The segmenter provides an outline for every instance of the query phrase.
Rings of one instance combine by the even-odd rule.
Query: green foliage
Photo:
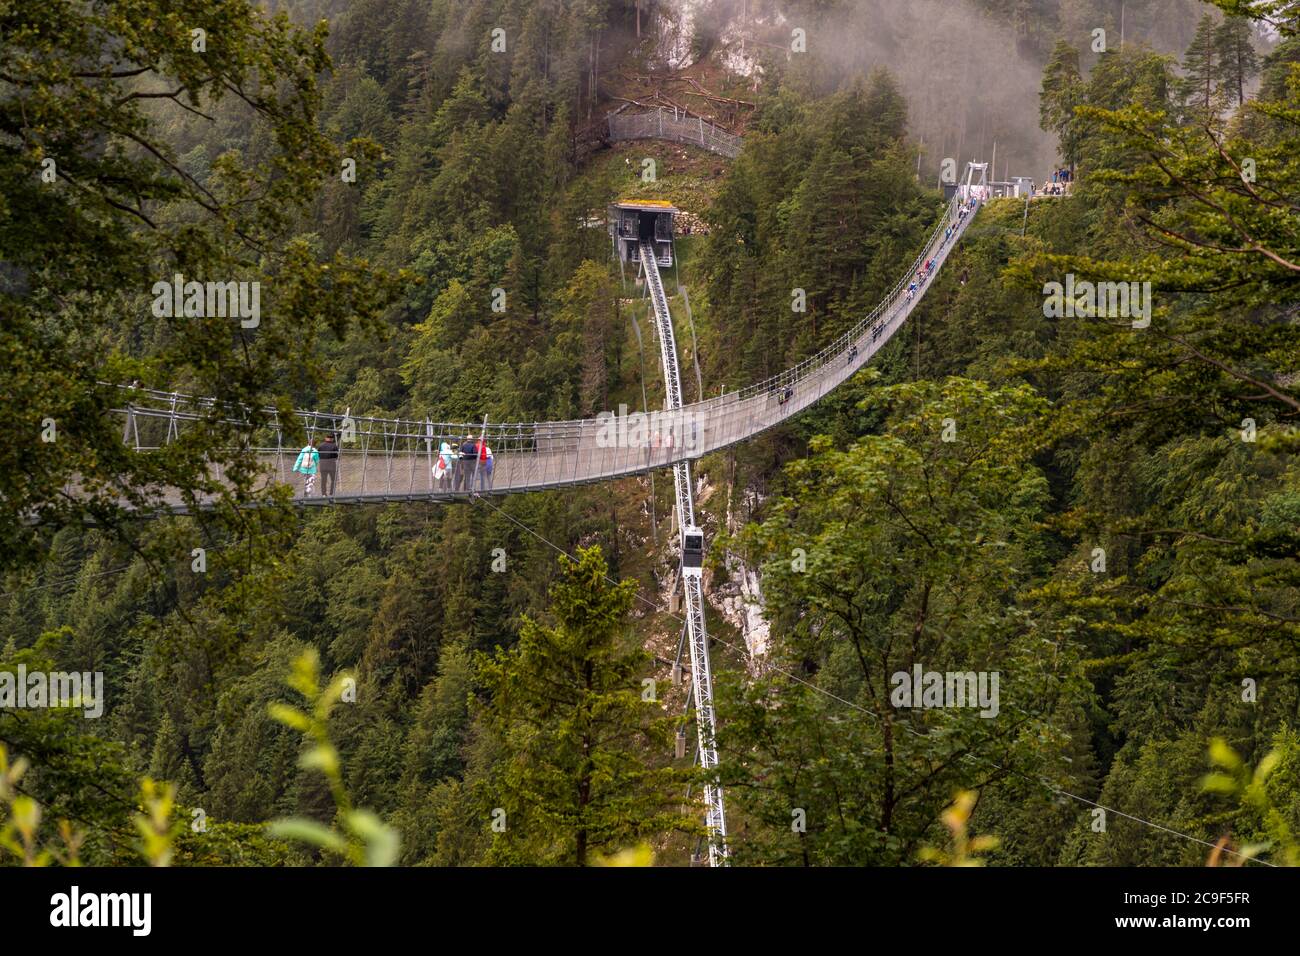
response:
[[[1222,860],[1238,865],[1262,857],[1286,866],[1300,866],[1300,843],[1296,835],[1296,764],[1300,743],[1294,731],[1284,727],[1275,735],[1274,746],[1253,769],[1246,765],[1239,754],[1223,739],[1215,738],[1210,742],[1209,755],[1215,770],[1204,778],[1203,787],[1207,792],[1221,795],[1237,804],[1233,822],[1237,831],[1246,830],[1246,835],[1238,837],[1240,848],[1232,849],[1226,837],[1217,847],[1211,859],[1212,864]],[[1259,834],[1259,842],[1254,842],[1254,834]],[[1224,848],[1232,855],[1225,858]]]
[[[176,787],[172,784],[160,784],[147,777],[141,783],[140,802],[144,812],[135,815],[136,828],[141,839],[139,850],[150,866],[165,867],[170,865],[174,856],[174,843],[184,824],[180,821],[171,820],[175,805]]]
[[[1219,81],[1226,96],[1235,99],[1237,107],[1244,105],[1246,98],[1246,85],[1260,70],[1259,58],[1254,46],[1250,21],[1242,17],[1226,17],[1216,32],[1214,39],[1215,53],[1219,63]]]
[[[944,811],[941,820],[951,833],[951,850],[945,850],[925,846],[918,852],[918,859],[925,862],[933,862],[942,866],[961,867],[977,867],[985,865],[980,854],[997,850],[999,839],[993,836],[971,836],[969,832],[969,820],[978,800],[978,793],[971,791],[961,791],[956,796],[952,805]]]
[[[400,835],[371,811],[355,808],[345,787],[339,754],[330,737],[328,724],[331,712],[344,696],[345,690],[354,679],[346,673],[336,675],[325,688],[321,688],[318,655],[313,651],[306,651],[294,661],[288,684],[308,701],[309,710],[304,711],[287,704],[272,704],[268,710],[275,720],[303,734],[309,745],[298,761],[303,769],[318,771],[326,777],[335,806],[340,829],[333,829],[315,820],[299,817],[276,820],[269,825],[268,832],[274,837],[301,842],[333,853],[354,865],[387,866],[395,862],[400,852]]]
[[[1078,52],[1063,39],[1058,39],[1044,72],[1040,97],[1040,124],[1043,129],[1056,134],[1062,158],[1073,168],[1077,163],[1084,132],[1074,110],[1081,102],[1084,85],[1080,75]]]
[[[0,459],[0,570],[31,564],[40,551],[35,515],[45,530],[94,520],[130,539],[120,524],[122,504],[148,507],[165,487],[215,495],[222,504],[252,495],[257,481],[249,450],[224,416],[203,417],[165,450],[136,455],[122,443],[121,424],[106,413],[122,399],[105,381],[178,388],[250,408],[254,427],[269,421],[262,408],[291,406],[290,391],[314,387],[323,372],[314,355],[317,339],[373,322],[401,282],[346,254],[322,260],[298,229],[300,212],[325,177],[337,174],[341,152],[318,128],[318,75],[329,67],[322,28],[308,34],[246,2],[56,2],[0,5],[0,71],[9,92],[0,104],[0,243],[7,265],[0,287],[0,371],[7,384],[0,425],[9,436]],[[246,330],[224,316],[152,317],[152,287],[176,274],[199,281],[259,281],[265,322]],[[183,148],[220,122],[241,122],[256,133],[193,170]],[[224,506],[203,519],[220,527],[275,523],[235,519]],[[214,480],[207,469],[217,463],[233,487]],[[374,151],[362,144],[350,144],[354,156]],[[56,440],[41,440],[53,421]],[[75,480],[79,493],[62,493]]]
[[[9,852],[25,866],[44,866],[53,860],[67,866],[79,866],[79,850],[84,838],[66,819],[60,821],[58,826],[62,847],[41,847],[39,834],[42,817],[41,805],[33,798],[19,791],[19,784],[30,765],[22,757],[10,764],[6,747],[0,743],[0,811],[4,811],[0,823],[0,848]]]
[[[997,390],[984,383],[956,379],[896,386],[876,396],[891,412],[889,429],[840,451],[815,438],[810,457],[787,467],[789,495],[769,504],[764,522],[747,528],[741,539],[752,561],[762,566],[766,609],[781,637],[767,674],[744,689],[729,688],[719,746],[732,799],[767,824],[761,837],[736,850],[738,859],[814,864],[903,862],[912,859],[952,789],[1046,769],[1058,758],[1066,739],[1049,720],[1055,706],[1077,692],[1068,662],[1074,653],[1067,636],[1040,627],[1014,596],[1046,570],[1039,521],[1046,499],[1046,480],[1031,461],[1045,440],[1046,403],[1025,386]],[[910,680],[917,666],[926,671],[999,671],[1000,717],[986,720],[974,709],[906,709],[894,698],[899,673]],[[791,829],[793,808],[805,811],[806,831]],[[1048,657],[1038,651],[1045,640],[1054,650]]]
[[[1217,115],[1225,105],[1217,81],[1222,77],[1224,65],[1217,40],[1219,27],[1215,15],[1207,13],[1199,21],[1195,35],[1184,56],[1183,67],[1184,75],[1180,83],[1182,99],[1195,115],[1206,117]]]

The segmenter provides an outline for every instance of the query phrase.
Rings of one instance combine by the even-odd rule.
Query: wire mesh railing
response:
[[[689,115],[682,111],[660,107],[648,112],[610,114],[608,121],[608,137],[610,141],[645,139],[662,139],[695,145],[729,158],[736,158],[741,152],[742,138],[698,117]]]

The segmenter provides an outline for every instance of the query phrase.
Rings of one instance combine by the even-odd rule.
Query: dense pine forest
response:
[[[548,422],[661,406],[665,389],[644,286],[612,255],[605,208],[621,198],[669,200],[680,210],[674,265],[665,271],[687,401],[742,389],[814,356],[885,300],[933,231],[968,160],[991,161],[990,179],[1032,176],[1039,191],[984,202],[907,322],[863,371],[790,422],[696,463],[696,513],[709,541],[703,576],[732,866],[1300,866],[1300,4],[1292,0],[223,0],[0,0],[0,678],[0,805],[0,858],[8,865],[332,866],[687,865],[705,860],[701,772],[679,651],[679,552],[671,471],[566,489],[474,499],[299,508],[289,487],[262,487],[243,424],[213,413],[152,452],[124,444],[115,383],[177,391],[248,409],[254,428],[300,407],[420,421]],[[158,316],[153,285],[173,277],[260,282],[260,325],[209,315]],[[664,139],[609,141],[606,116],[667,105],[743,137],[736,159]],[[11,692],[20,672],[102,674],[101,707],[22,705]],[[965,708],[899,700],[924,671],[990,676],[993,698]],[[1060,303],[1066,279],[1150,290],[1140,319]],[[185,515],[140,516],[160,486],[217,496],[217,506]]]

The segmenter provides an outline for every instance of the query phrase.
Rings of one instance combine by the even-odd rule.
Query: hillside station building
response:
[[[624,200],[611,205],[608,211],[609,231],[620,260],[627,262],[640,262],[640,241],[647,239],[652,241],[658,265],[669,268],[673,263],[673,217],[678,211],[670,202],[659,200]]]

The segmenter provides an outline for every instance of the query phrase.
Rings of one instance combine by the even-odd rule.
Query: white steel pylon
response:
[[[727,866],[728,855],[723,791],[716,777],[718,760],[715,739],[715,718],[707,631],[705,622],[700,567],[688,567],[688,552],[698,555],[702,552],[702,535],[696,526],[693,505],[692,469],[689,460],[673,465],[683,559],[682,576],[686,613],[687,635],[692,671],[692,691],[695,704],[699,762],[706,773],[704,790],[709,861],[711,866]],[[643,239],[640,248],[640,257],[650,294],[659,336],[668,411],[682,407],[680,380],[673,327],[652,241]],[[678,441],[686,439],[681,428],[674,430]]]
[[[973,197],[981,201],[989,198],[988,188],[988,180],[989,164],[972,161],[967,164],[965,179],[957,191],[961,199],[968,201]]]

